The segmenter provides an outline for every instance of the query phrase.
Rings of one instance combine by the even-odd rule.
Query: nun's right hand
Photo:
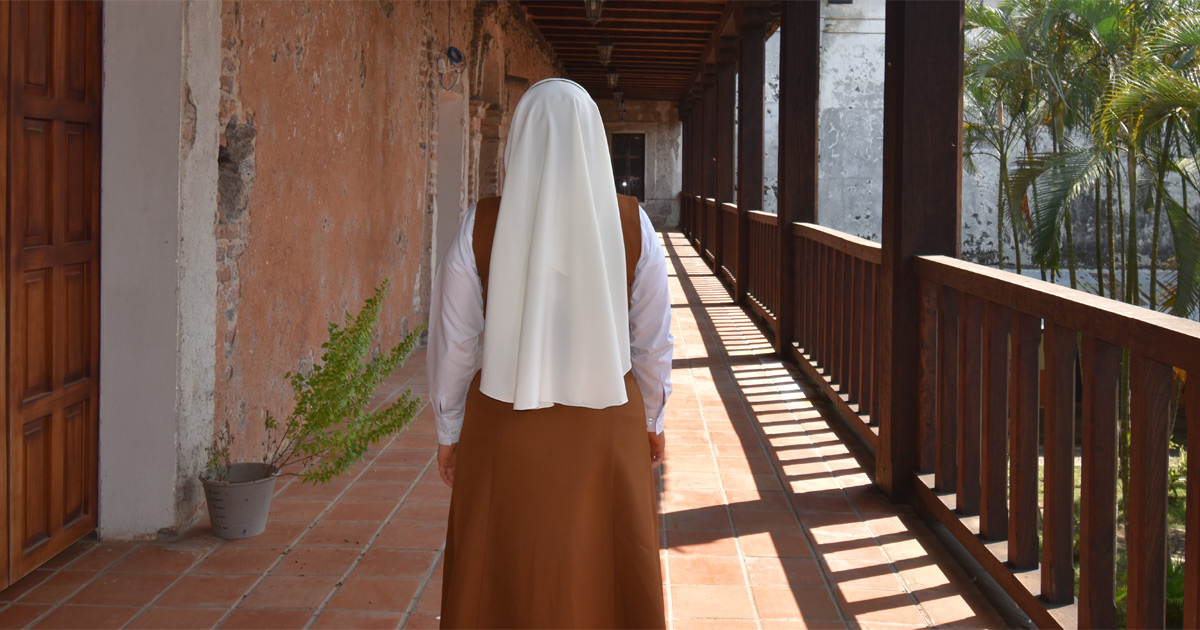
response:
[[[439,444],[437,455],[439,473],[443,481],[449,486],[453,486],[456,456],[456,444],[448,445]]]

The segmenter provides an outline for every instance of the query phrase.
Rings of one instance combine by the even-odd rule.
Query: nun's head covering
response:
[[[565,79],[546,79],[535,84],[524,94],[513,114],[505,157],[506,176],[492,251],[486,311],[481,390],[487,396],[513,404],[519,410],[549,407],[554,404],[601,408],[627,403],[623,377],[631,369],[625,256],[612,167],[603,123],[596,104],[580,85]]]

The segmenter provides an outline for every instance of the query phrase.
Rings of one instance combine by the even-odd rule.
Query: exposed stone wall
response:
[[[473,100],[468,147],[445,147],[441,150],[465,150],[467,175],[462,198],[472,202],[496,187],[510,108],[532,82],[557,73],[549,49],[527,25],[521,8],[510,2],[374,2],[225,2],[222,6],[222,62],[220,88],[219,212],[215,229],[217,268],[215,425],[231,424],[239,457],[260,452],[262,413],[285,414],[290,408],[290,391],[283,375],[318,361],[328,322],[356,309],[385,277],[393,282],[381,316],[382,343],[390,346],[428,318],[431,248],[436,199],[438,102],[443,86]],[[466,55],[465,72],[439,75],[436,63],[450,45]]]

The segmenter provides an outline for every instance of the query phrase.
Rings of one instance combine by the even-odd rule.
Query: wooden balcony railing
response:
[[[777,285],[780,271],[778,262],[777,237],[777,215],[751,210],[748,214],[749,220],[749,232],[747,242],[749,252],[747,277],[744,282],[749,303],[772,327],[776,326],[779,299]]]
[[[1200,324],[947,257],[921,257],[914,267],[923,284],[921,420],[918,497],[992,574],[1010,574],[1009,592],[1040,626],[1055,622],[1048,614],[1038,618],[1043,602],[1070,603],[1074,595],[1074,471],[1077,368],[1082,380],[1078,626],[1116,627],[1114,596],[1118,431],[1122,371],[1129,377],[1129,490],[1125,536],[1128,562],[1128,627],[1162,627],[1166,588],[1169,412],[1175,392],[1174,368],[1200,375]],[[1196,501],[1188,501],[1187,557],[1199,550]],[[1200,388],[1193,384],[1186,391],[1189,427],[1200,421]],[[1039,529],[1038,499],[1039,440],[1044,454],[1043,504]],[[1200,498],[1200,477],[1188,475],[1187,496]],[[1198,573],[1191,562],[1186,569],[1190,592],[1195,592]],[[1189,445],[1200,447],[1199,431],[1189,431]],[[1195,597],[1184,599],[1195,617]],[[1039,404],[1044,428],[1039,436]]]
[[[918,454],[918,470],[913,479],[915,501],[941,522],[1039,627],[1116,627],[1115,589],[1118,482],[1118,420],[1125,394],[1129,405],[1129,488],[1124,536],[1128,565],[1127,627],[1163,627],[1166,596],[1169,414],[1181,398],[1189,427],[1200,427],[1200,378],[1193,377],[1180,392],[1175,371],[1200,376],[1200,324],[956,259],[936,256],[915,259],[922,301],[919,383],[919,424],[912,443]],[[784,266],[778,260],[776,216],[751,210],[744,240],[737,239],[735,222],[724,224],[726,261],[741,241],[748,247],[748,267],[739,285],[768,327],[777,327],[779,277],[793,278],[795,299],[789,354],[817,382],[867,444],[878,451],[880,414],[877,303],[880,297],[881,249],[877,244],[811,224],[792,224],[793,258]],[[1185,550],[1184,628],[1200,625],[1200,456],[1188,457]],[[687,211],[716,216],[714,202],[693,198]],[[1075,502],[1077,433],[1081,452],[1078,517]],[[1200,430],[1189,430],[1187,451],[1200,454]],[[702,251],[711,250],[712,227],[699,235]],[[726,203],[722,216],[736,215],[736,209]],[[1078,410],[1076,374],[1082,379]],[[696,225],[694,213],[684,225]]]
[[[714,199],[708,198],[702,200],[703,216],[704,226],[702,234],[702,250],[705,259],[710,265],[715,261],[716,239],[717,202]]]
[[[878,244],[812,224],[793,224],[796,311],[792,336],[797,342],[792,349],[796,359],[822,387],[851,425],[873,449],[877,447],[877,417],[875,330],[875,304],[881,252]]]
[[[737,228],[738,206],[728,203],[721,203],[720,208],[720,219],[722,223],[722,265],[721,272],[724,278],[732,285],[736,284],[736,274],[735,270],[738,250]]]

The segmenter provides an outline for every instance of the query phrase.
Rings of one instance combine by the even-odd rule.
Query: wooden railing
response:
[[[708,198],[703,200],[703,212],[705,224],[703,234],[703,241],[704,253],[706,261],[711,265],[715,261],[716,241],[716,222],[718,217],[717,208],[717,204],[714,199]]]
[[[720,215],[722,223],[722,242],[723,246],[722,253],[722,273],[731,286],[736,285],[736,266],[738,246],[738,206],[730,203],[721,203],[720,208]]]
[[[780,271],[778,262],[777,231],[777,215],[752,210],[748,214],[749,222],[749,232],[747,238],[747,244],[749,252],[747,277],[745,283],[747,296],[752,306],[772,327],[776,326],[779,299],[778,292],[778,279]]]
[[[1114,596],[1118,431],[1122,373],[1129,374],[1129,497],[1125,497],[1128,562],[1128,627],[1162,627],[1164,623],[1169,411],[1176,392],[1173,368],[1200,375],[1200,324],[947,257],[921,257],[914,266],[923,286],[921,426],[918,439],[921,471],[917,483],[917,496],[963,543],[1040,626],[1075,620],[1080,627],[1116,627]],[[1077,368],[1082,377],[1081,453],[1082,459],[1079,529],[1079,598],[1076,620],[1066,610],[1050,616],[1044,603],[1068,604],[1074,599],[1074,471]],[[1188,502],[1187,554],[1187,618],[1196,620],[1200,509],[1194,500]],[[1200,389],[1193,380],[1186,393],[1189,427],[1200,427]],[[1038,528],[1039,437],[1044,455],[1043,507]],[[1200,497],[1200,472],[1187,480],[1187,497]],[[1200,454],[1200,431],[1189,431],[1189,451]],[[1039,436],[1039,402],[1044,430]]]
[[[921,320],[920,392],[920,423],[914,441],[920,467],[914,479],[915,500],[945,525],[1039,627],[1113,627],[1117,623],[1115,597],[1118,422],[1122,374],[1129,374],[1130,467],[1124,538],[1128,542],[1128,627],[1162,627],[1166,590],[1169,410],[1182,398],[1190,426],[1200,427],[1200,377],[1179,393],[1176,371],[1200,375],[1200,323],[1164,315],[1025,277],[945,257],[921,257],[915,261],[924,303]],[[795,279],[790,355],[818,384],[871,449],[878,450],[880,413],[877,302],[880,298],[881,248],[877,244],[811,224],[794,224],[792,269],[780,269],[776,215],[750,211],[748,234],[738,240],[735,222],[725,224],[725,257],[730,261],[740,239],[750,249],[744,288],[751,306],[772,329],[778,325],[778,274]],[[1187,502],[1185,628],[1200,622],[1200,499]],[[1075,517],[1076,371],[1082,376],[1082,462],[1078,524]],[[1200,498],[1200,455],[1189,459],[1187,495]],[[1200,454],[1200,430],[1189,431],[1188,451]],[[697,199],[709,219],[716,218],[715,203]],[[1075,531],[1079,531],[1077,604]],[[721,216],[736,218],[736,208],[726,204]]]
[[[880,246],[869,241],[811,224],[793,224],[796,315],[791,337],[797,341],[792,349],[796,359],[822,387],[851,425],[873,450],[877,445],[877,381],[875,301],[878,294]]]

